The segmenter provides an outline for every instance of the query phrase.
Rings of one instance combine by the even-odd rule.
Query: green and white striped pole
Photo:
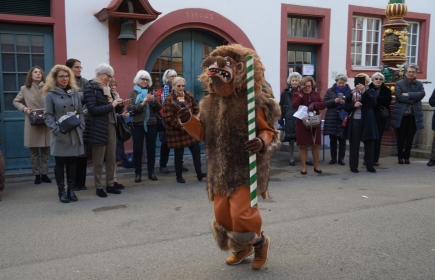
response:
[[[254,77],[254,65],[253,67],[254,60],[252,56],[246,56],[247,70],[247,82],[248,96],[247,94],[248,102],[248,139],[251,140],[256,137],[255,108],[255,104]],[[251,207],[257,207],[257,185],[256,154],[249,151],[249,159],[250,181],[250,195]]]

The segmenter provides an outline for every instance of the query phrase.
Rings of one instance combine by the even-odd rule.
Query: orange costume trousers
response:
[[[242,185],[229,196],[218,194],[214,194],[214,212],[216,221],[223,226],[229,231],[244,233],[245,232],[253,232],[260,236],[262,223],[262,219],[258,207],[250,207],[250,189]]]

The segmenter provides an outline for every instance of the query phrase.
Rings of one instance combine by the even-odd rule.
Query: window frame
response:
[[[382,18],[374,17],[370,17],[357,15],[352,15],[352,24],[356,18],[363,18],[363,25],[362,29],[356,29],[352,26],[351,49],[352,52],[352,47],[355,47],[355,52],[353,53],[351,52],[352,61],[352,65],[353,69],[371,69],[369,68],[377,69],[381,61],[382,55],[381,51],[382,41],[381,37],[382,29]],[[369,44],[367,36],[368,33],[373,31],[378,32],[377,40],[376,42],[372,41],[370,43],[370,47],[376,44],[378,45],[377,50],[377,54],[370,53],[370,55],[367,51],[367,45]],[[357,47],[356,45],[358,41],[354,40],[358,35],[353,33],[358,30],[362,30],[361,47],[361,53],[356,52]],[[374,20],[379,22],[381,28],[378,30],[368,29],[368,20]],[[377,56],[376,61],[377,66],[371,65],[365,65],[367,60],[367,56],[370,56],[372,61],[374,56]],[[356,57],[359,53],[361,56],[361,65],[354,64]]]
[[[419,67],[419,71],[417,74],[417,79],[427,79],[427,60],[421,58],[428,57],[429,40],[430,14],[411,12],[408,11],[407,15],[405,16],[404,20],[412,22],[420,22],[420,32],[418,42],[418,58],[417,63]],[[349,5],[348,10],[348,26],[352,26],[353,16],[378,17],[382,18],[382,24],[384,24],[389,20],[385,16],[385,9]],[[353,77],[362,72],[363,71],[370,76],[376,72],[381,71],[380,66],[375,68],[369,68],[365,67],[361,68],[356,68],[352,67],[351,48],[352,32],[352,28],[348,28],[348,37],[346,67],[348,77]],[[382,43],[381,46],[380,53],[383,54],[384,50]],[[379,64],[382,64],[382,55]]]
[[[406,55],[408,63],[418,63],[419,51],[418,47],[419,49],[420,30],[420,22],[416,21],[409,21],[410,26],[408,26],[407,30],[408,30],[408,42]],[[414,33],[410,32],[408,28],[415,24],[417,25],[417,32],[415,35],[417,36],[416,43],[411,45],[412,35],[414,35]],[[412,56],[410,53],[411,48],[412,48],[414,47],[416,48],[416,52],[415,56]],[[416,58],[412,61],[410,61],[410,58],[414,58],[414,57]]]

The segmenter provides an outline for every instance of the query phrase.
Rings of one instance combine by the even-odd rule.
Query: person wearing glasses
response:
[[[306,162],[307,158],[307,149],[310,145],[311,147],[314,164],[314,172],[319,174],[323,173],[319,166],[319,146],[321,143],[321,130],[320,126],[312,130],[305,127],[301,120],[297,118],[296,123],[296,137],[299,148],[299,153],[302,167],[301,168],[301,175],[307,175],[307,166]],[[316,84],[312,76],[306,76],[301,79],[299,91],[295,91],[293,94],[293,99],[292,106],[294,109],[298,109],[300,105],[307,106],[309,111],[313,112],[317,115],[319,115],[321,110],[326,108],[325,102],[320,98],[320,93],[314,90]]]
[[[124,105],[122,98],[116,98],[111,94],[111,90],[109,84],[114,74],[113,68],[109,65],[104,63],[98,65],[95,70],[95,77],[87,83],[84,93],[84,99],[88,112],[86,115],[86,124],[84,134],[84,142],[92,147],[94,181],[97,196],[102,197],[107,197],[107,193],[121,194],[121,191],[114,187],[114,177],[116,158],[116,116],[115,107]],[[104,160],[106,164],[105,168],[106,172],[105,184],[103,186],[102,177],[102,172]],[[106,186],[106,193],[103,188]]]
[[[169,158],[170,148],[168,148],[166,136],[166,131],[160,131],[159,134],[159,139],[161,143],[160,152],[160,163],[159,161],[160,168],[160,172],[165,174],[170,173],[166,166]],[[177,72],[173,69],[169,69],[164,72],[162,79],[164,84],[161,96],[161,104],[163,105],[166,98],[172,91],[172,82],[175,77],[177,77]],[[187,167],[182,166],[182,171],[188,171]]]
[[[374,166],[379,166],[379,161],[380,153],[382,138],[384,131],[389,131],[389,126],[390,106],[392,99],[391,91],[388,87],[384,85],[384,76],[381,72],[377,72],[372,75],[371,80],[372,81],[369,85],[369,88],[373,89],[376,97],[376,103],[373,107],[378,133],[379,138],[374,140]],[[388,112],[387,116],[382,112]]]
[[[170,95],[165,99],[164,106],[164,117],[166,124],[167,142],[169,148],[174,148],[174,160],[176,175],[176,179],[178,183],[186,183],[182,175],[183,170],[182,167],[184,148],[188,147],[192,153],[192,157],[198,181],[201,181],[207,174],[202,172],[199,141],[191,136],[183,127],[180,122],[177,114],[180,108],[183,107],[188,108],[192,114],[196,116],[199,112],[199,108],[192,93],[185,90],[185,79],[181,77],[174,77],[172,84],[172,90]]]
[[[395,91],[396,101],[392,113],[391,120],[391,124],[397,131],[397,140],[398,162],[400,164],[410,164],[410,153],[412,146],[414,137],[417,130],[422,130],[424,127],[423,110],[421,100],[424,98],[425,94],[424,88],[422,82],[416,79],[416,75],[419,69],[417,64],[410,64],[405,66],[405,77],[401,80],[397,81],[395,85]]]
[[[33,176],[35,174],[34,184],[40,184],[41,182],[52,183],[48,176],[50,152],[50,129],[45,125],[30,125],[29,117],[25,115],[24,124],[24,146],[30,148],[30,158]],[[38,66],[34,66],[27,73],[25,84],[21,87],[20,91],[13,101],[13,105],[20,111],[27,115],[31,114],[34,109],[39,109],[44,108],[44,97],[42,94],[42,87],[45,81],[45,74],[42,68]]]
[[[338,163],[340,165],[345,165],[344,159],[346,148],[346,139],[342,137],[343,131],[342,122],[347,113],[343,108],[346,97],[351,94],[351,90],[348,84],[348,77],[344,74],[338,74],[335,79],[336,83],[332,87],[328,89],[324,97],[324,101],[327,109],[325,116],[323,134],[325,135],[329,135],[330,141],[330,151],[331,159],[329,164],[333,164]],[[338,143],[338,162],[337,160],[337,141]]]
[[[71,69],[74,75],[76,84],[79,89],[78,91],[81,101],[83,107],[84,105],[84,99],[83,94],[85,87],[88,82],[89,81],[81,76],[81,72],[83,68],[80,61],[74,58],[71,58],[66,61],[65,65]],[[75,191],[85,190],[87,189],[86,184],[87,160],[87,150],[85,146],[85,154],[78,156],[77,160],[76,175],[76,180]],[[83,108],[84,112],[87,108]]]
[[[347,127],[343,133],[349,141],[349,163],[350,171],[354,173],[358,173],[360,141],[364,141],[364,160],[366,164],[366,168],[368,172],[376,173],[376,169],[374,167],[374,141],[379,138],[378,131],[374,114],[373,108],[376,104],[376,98],[374,90],[368,87],[370,80],[369,76],[364,73],[360,73],[355,77],[364,77],[363,82],[365,84],[360,83],[356,84],[350,95],[348,95],[345,101],[344,108],[349,114]]]
[[[72,71],[67,66],[61,65],[55,65],[50,71],[43,89],[43,93],[45,97],[44,117],[46,125],[51,129],[51,153],[55,158],[55,165],[54,170],[58,191],[59,200],[63,203],[74,202],[78,200],[74,192],[74,187],[76,183],[76,161],[78,156],[84,154],[83,130],[85,125],[80,98]],[[79,117],[80,122],[79,126],[65,133],[61,132],[58,123],[61,117],[68,114],[74,114],[71,118]],[[65,164],[67,167],[66,171],[67,185],[67,192],[65,192],[64,168]]]
[[[136,75],[133,81],[135,85],[133,89],[129,94],[129,98],[131,102],[128,106],[128,111],[131,111],[133,116],[133,131],[132,135],[133,143],[133,160],[135,168],[135,182],[141,182],[142,166],[143,147],[144,137],[146,140],[146,148],[147,160],[148,178],[153,181],[157,180],[154,170],[155,166],[156,142],[158,130],[156,113],[163,107],[158,100],[158,94],[153,91],[151,78],[149,73],[144,70],[139,70]]]

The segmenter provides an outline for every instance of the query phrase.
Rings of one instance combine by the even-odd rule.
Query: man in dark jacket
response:
[[[424,128],[423,111],[421,100],[424,98],[425,94],[424,88],[422,82],[416,79],[416,74],[418,71],[418,66],[415,64],[408,64],[405,69],[405,78],[397,82],[395,86],[396,103],[392,112],[391,123],[392,126],[397,129],[397,139],[398,161],[399,164],[410,164],[409,159],[414,137],[417,130],[421,130]]]
[[[434,166],[435,164],[435,134],[433,140],[431,153],[429,163],[428,161],[427,166]],[[433,107],[435,107],[435,90],[434,90],[429,100],[429,104]],[[434,112],[432,119],[432,130],[434,130],[435,132],[435,114]]]

